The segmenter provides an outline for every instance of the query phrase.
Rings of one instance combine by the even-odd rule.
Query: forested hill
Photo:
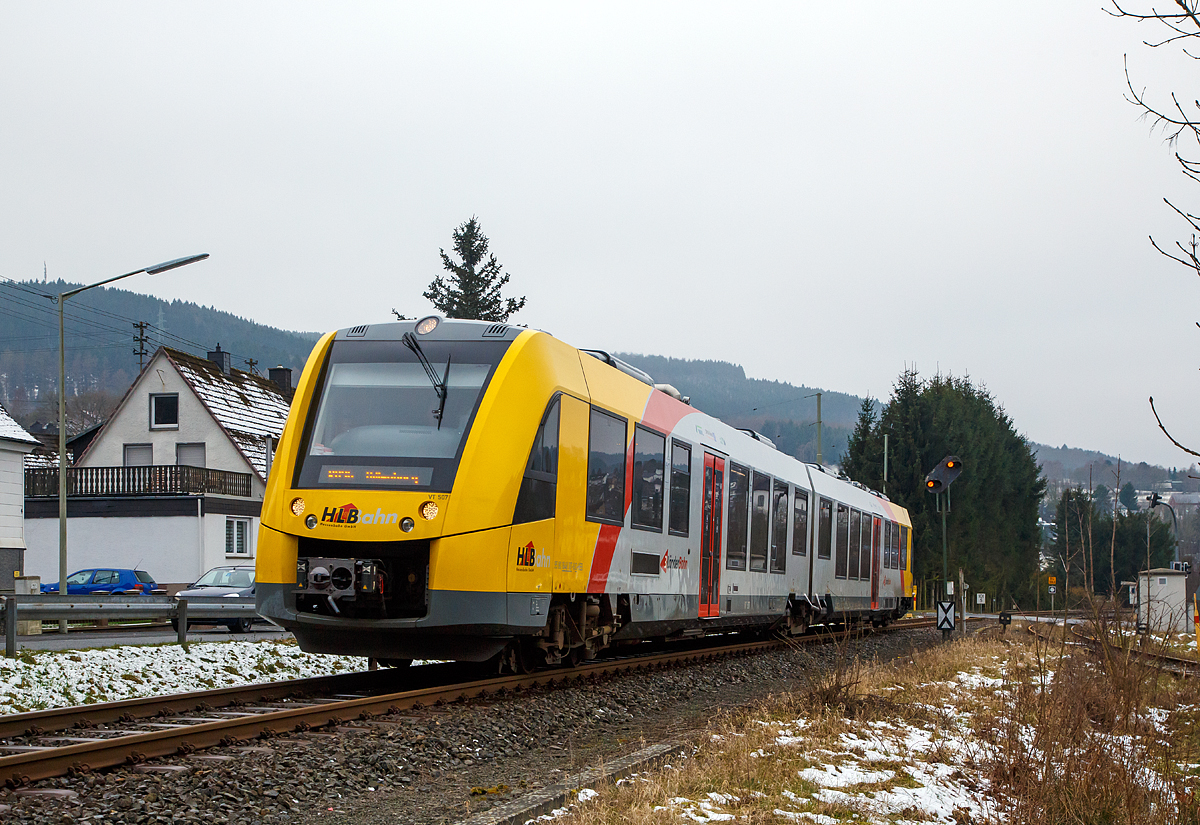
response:
[[[146,322],[144,350],[151,355],[160,344],[202,356],[218,344],[231,353],[233,366],[247,370],[247,360],[255,360],[260,373],[278,364],[293,368],[297,379],[318,334],[285,331],[259,324],[228,312],[183,301],[168,301],[120,289],[99,287],[70,298],[66,304],[66,342],[69,397],[98,393],[120,397],[139,372],[135,322]],[[15,414],[40,406],[57,394],[58,365],[58,306],[44,296],[76,288],[77,284],[59,282],[0,282],[0,396]]]
[[[161,344],[202,356],[218,344],[231,353],[233,366],[246,370],[253,359],[261,373],[278,364],[293,368],[296,379],[320,333],[287,331],[263,325],[226,311],[182,301],[169,302],[121,289],[99,287],[70,298],[66,314],[68,398],[78,400],[82,415],[76,420],[71,402],[72,432],[103,417],[131,384],[138,371],[135,322],[145,322],[147,356]],[[617,356],[650,374],[656,382],[672,384],[690,398],[696,408],[736,426],[753,428],[771,438],[782,451],[806,461],[816,461],[816,388],[748,377],[741,366],[721,361],[683,359],[619,352]],[[53,420],[57,390],[57,306],[45,297],[79,286],[63,282],[0,282],[0,401],[22,422]],[[823,462],[834,465],[840,461],[863,399],[844,392],[822,391]],[[1116,458],[1087,450],[1032,444],[1048,478],[1069,480],[1086,485],[1089,465],[1098,484]],[[1124,464],[1121,474],[1141,489],[1168,476],[1165,469],[1145,464]]]

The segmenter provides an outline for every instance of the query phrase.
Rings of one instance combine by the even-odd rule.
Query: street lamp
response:
[[[59,348],[60,352],[58,390],[59,425],[58,464],[59,524],[59,595],[67,595],[67,545],[66,444],[65,377],[64,308],[66,299],[86,290],[142,273],[153,275],[206,259],[210,256],[206,253],[176,259],[140,269],[57,294],[59,330]],[[60,620],[60,632],[66,633],[67,620]]]

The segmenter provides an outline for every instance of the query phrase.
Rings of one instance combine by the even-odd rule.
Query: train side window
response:
[[[672,441],[671,490],[669,508],[669,531],[671,535],[687,537],[689,533],[690,505],[690,463],[691,451],[690,447],[678,441]]]
[[[750,547],[750,570],[762,572],[767,571],[768,538],[770,523],[770,505],[771,477],[756,471],[753,474],[753,486],[751,510]]]
[[[883,567],[889,569],[893,569],[892,556],[893,545],[892,536],[892,522],[885,519],[882,523],[883,547]]]
[[[749,521],[750,491],[749,487],[750,473],[748,469],[731,462],[729,474],[729,487],[728,500],[729,512],[727,522],[727,567],[731,569],[746,570],[747,540]]]
[[[634,432],[633,484],[631,508],[631,526],[661,533],[663,524],[665,449],[665,436],[637,425]]]
[[[555,514],[560,403],[557,395],[551,402],[537,431],[519,492],[513,519],[514,524],[525,523],[553,518]]]
[[[809,499],[807,491],[796,487],[794,505],[794,519],[791,548],[791,553],[803,556],[806,555],[809,533],[808,510]]]
[[[615,524],[624,524],[624,501],[626,438],[626,420],[592,407],[590,417],[589,442],[588,481],[586,504],[586,520]]]
[[[786,569],[788,517],[788,486],[785,482],[775,479],[773,489],[771,553],[769,568],[771,573],[784,573]]]
[[[821,498],[819,504],[819,513],[817,545],[818,559],[828,559],[832,558],[833,534],[833,513],[831,499]]]
[[[900,528],[898,524],[892,522],[892,542],[894,569],[903,569],[900,560]]]
[[[859,564],[862,542],[862,513],[857,510],[852,510],[850,514],[848,561],[847,578],[858,580],[860,571]]]
[[[908,557],[908,536],[909,528],[904,525],[900,525],[900,569],[903,570],[907,569]]]
[[[873,565],[872,552],[874,544],[879,538],[878,533],[875,529],[875,521],[873,515],[869,513],[863,513],[862,534],[862,545],[860,559],[860,577],[864,580],[870,580],[873,573]]]
[[[849,532],[850,518],[849,509],[845,504],[837,503],[836,541],[835,577],[844,579],[847,575],[847,561],[849,545]]]

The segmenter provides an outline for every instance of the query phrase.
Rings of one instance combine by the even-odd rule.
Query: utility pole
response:
[[[882,487],[882,491],[886,497],[887,492],[886,487],[888,475],[888,440],[889,436],[885,433],[883,437],[883,466]]]
[[[823,466],[822,435],[822,419],[821,406],[823,393],[819,391],[804,397],[807,398],[815,396],[817,400],[817,419],[815,423],[817,430],[817,442],[816,463]]]
[[[259,362],[255,359],[245,359],[244,362],[248,367],[250,373],[254,375],[258,375],[256,368]]]
[[[151,325],[147,322],[143,322],[139,321],[132,324],[137,331],[133,339],[138,348],[133,351],[138,357],[139,367],[139,374],[144,368],[144,363],[147,353],[146,345],[148,340],[146,333],[146,329]]]

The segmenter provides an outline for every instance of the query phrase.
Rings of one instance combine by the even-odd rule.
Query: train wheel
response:
[[[563,658],[563,665],[570,668],[575,668],[584,662],[585,652],[583,646],[579,646],[571,649]]]

